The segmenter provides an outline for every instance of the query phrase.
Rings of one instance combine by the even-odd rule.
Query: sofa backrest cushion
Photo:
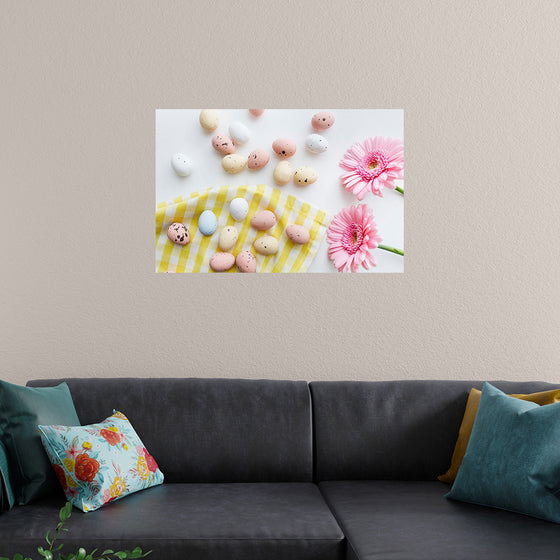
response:
[[[415,381],[348,382],[314,382],[310,383],[314,422],[316,479],[321,480],[365,480],[369,479],[420,480],[435,480],[438,475],[446,471],[449,465],[471,387],[481,388],[483,382],[461,381],[419,380]],[[507,393],[528,393],[553,389],[559,386],[541,382],[515,382],[491,381],[493,385]]]
[[[111,415],[114,408],[127,416],[145,445],[157,462],[167,482],[245,482],[310,481],[312,477],[312,436],[310,398],[308,386],[305,381],[169,378],[70,378],[29,381],[30,386],[51,386],[67,381],[81,425],[96,423]]]

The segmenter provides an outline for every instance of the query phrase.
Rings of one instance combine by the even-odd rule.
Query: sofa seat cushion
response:
[[[94,548],[132,549],[135,545],[154,552],[148,557],[154,560],[248,560],[262,558],[269,560],[340,560],[344,559],[345,541],[342,532],[325,502],[317,486],[311,483],[250,483],[196,484],[176,483],[158,486],[126,497],[94,512],[84,513],[74,509],[67,525],[69,532],[65,533],[63,553],[74,552],[72,544],[86,547],[88,551]],[[56,526],[58,510],[64,503],[51,500],[17,508],[0,516],[0,556],[10,556],[17,552],[32,555],[38,545],[44,545],[44,534]]]
[[[471,560],[475,558],[498,560],[557,560],[560,547],[560,533],[558,525],[519,514],[445,499],[444,495],[450,488],[438,482],[418,481],[335,481],[321,483],[320,488],[348,540],[348,560]]]

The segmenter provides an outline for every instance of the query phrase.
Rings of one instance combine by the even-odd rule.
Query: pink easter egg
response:
[[[310,234],[308,230],[304,226],[298,225],[293,224],[286,227],[286,235],[293,243],[302,245],[307,243],[310,238]]]
[[[235,153],[235,146],[231,138],[223,134],[216,134],[212,139],[212,145],[216,151],[222,154],[227,155]]]
[[[190,241],[190,233],[188,229],[184,224],[180,223],[173,223],[168,227],[167,234],[168,238],[174,243],[180,245],[187,245]]]
[[[257,264],[256,257],[250,251],[246,250],[239,253],[236,258],[236,263],[239,271],[243,273],[256,273]]]
[[[292,157],[296,152],[296,144],[293,140],[286,138],[280,138],[273,141],[272,147],[274,151],[279,157],[284,159]]]
[[[312,117],[311,124],[313,128],[318,131],[323,131],[328,129],[334,124],[335,120],[333,113],[327,111],[323,111],[317,113]]]
[[[249,109],[250,114],[255,117],[259,117],[263,114],[264,110],[265,109]]]
[[[251,226],[260,231],[264,231],[269,229],[275,225],[277,221],[277,219],[274,213],[268,210],[264,210],[254,215],[251,221]]]
[[[216,272],[224,272],[230,269],[235,263],[235,258],[232,254],[224,252],[218,252],[213,255],[210,259],[209,264],[212,269]]]
[[[249,169],[257,170],[263,168],[269,162],[270,156],[267,150],[260,148],[256,148],[258,149],[253,150],[248,157],[247,165]]]

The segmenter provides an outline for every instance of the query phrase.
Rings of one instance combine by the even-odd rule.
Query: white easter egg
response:
[[[247,215],[249,208],[248,202],[243,198],[239,197],[233,199],[230,203],[230,213],[232,217],[236,222],[240,222],[244,220]]]
[[[313,153],[321,153],[325,152],[328,148],[328,141],[322,136],[318,134],[311,134],[307,136],[305,143],[308,150]]]
[[[229,127],[229,133],[235,144],[245,144],[249,140],[250,136],[249,129],[242,123],[237,121],[232,123]]]
[[[192,172],[193,168],[193,164],[191,160],[185,155],[181,153],[177,153],[172,156],[171,161],[171,166],[179,176],[189,176]]]

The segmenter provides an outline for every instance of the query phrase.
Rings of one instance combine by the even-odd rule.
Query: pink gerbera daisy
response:
[[[376,262],[370,251],[377,248],[382,239],[378,234],[372,211],[367,205],[363,204],[344,209],[332,219],[327,231],[327,241],[329,245],[328,253],[336,268],[342,272],[351,271],[356,272],[361,264],[366,270],[371,266],[376,266]]]
[[[348,172],[340,175],[346,190],[355,194],[360,202],[365,196],[369,190],[375,195],[382,197],[382,186],[391,189],[396,188],[394,181],[398,179],[403,179],[404,147],[402,140],[377,136],[365,140],[363,144],[355,143],[345,153],[339,165]]]

